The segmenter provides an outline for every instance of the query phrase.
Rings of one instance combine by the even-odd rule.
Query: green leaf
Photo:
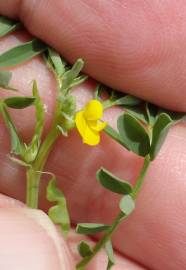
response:
[[[0,17],[0,37],[2,37],[16,30],[20,27],[21,24],[20,23],[13,20],[11,20],[5,17],[1,16]]]
[[[166,137],[169,130],[169,129],[173,123],[171,119],[168,114],[162,113],[158,116],[158,117],[154,125],[152,133],[152,141],[151,145],[150,154],[151,160],[154,160],[158,153],[161,147],[164,142]]]
[[[22,63],[31,59],[37,55],[43,52],[47,48],[46,45],[37,39],[35,39],[33,40],[22,44],[7,51],[0,55],[0,67],[9,67],[17,65]]]
[[[6,124],[6,125],[9,129],[11,137],[11,153],[18,155],[22,153],[22,144],[19,137],[16,129],[6,109],[5,104],[1,103],[0,104],[0,111],[2,114],[4,120]]]
[[[176,112],[163,109],[160,109],[159,112],[159,114],[164,113],[168,115],[169,115],[170,118],[174,121],[178,122],[185,118],[186,114],[186,113]]]
[[[114,101],[114,105],[121,105],[125,106],[126,105],[130,106],[134,106],[139,104],[143,101],[138,98],[131,95],[126,95],[124,96],[119,98]]]
[[[101,168],[96,174],[97,179],[102,185],[102,186],[111,191],[115,193],[122,194],[130,194],[132,191],[132,186],[126,181],[124,181],[119,178],[115,176],[107,170],[103,168]]]
[[[94,97],[95,99],[100,100],[101,100],[101,96],[102,94],[105,90],[105,86],[103,84],[99,83],[97,83],[95,90]]]
[[[79,223],[76,228],[76,232],[80,234],[92,234],[104,231],[108,229],[109,227],[110,226],[105,224],[89,223]]]
[[[110,108],[110,107],[118,105],[123,107],[128,106],[132,107],[138,105],[142,103],[142,100],[139,99],[133,96],[129,95],[125,95],[122,93],[116,91],[112,89],[107,89],[106,91],[110,96],[110,97],[102,102],[104,109]],[[98,87],[97,92],[99,92],[95,95],[98,95],[100,91]]]
[[[128,114],[132,115],[134,117],[141,122],[144,122],[142,123],[146,124],[148,123],[148,119],[146,111],[144,104],[141,104],[138,106],[139,105],[135,106],[127,106],[126,104],[125,108]]]
[[[90,247],[85,241],[81,241],[78,246],[78,249],[79,253],[83,258],[88,256],[92,255],[92,251]]]
[[[100,100],[101,99],[102,85],[99,83],[98,82],[95,89],[94,98],[95,99]]]
[[[71,87],[72,89],[72,86],[74,82],[74,81],[77,77],[82,69],[84,65],[84,61],[82,59],[78,59],[72,67],[72,68],[64,73],[62,80],[62,88],[63,92],[65,92],[66,93]]]
[[[108,262],[106,270],[110,270],[115,263],[115,261],[113,249],[111,241],[110,240],[106,242],[105,247],[106,252],[108,257]]]
[[[12,73],[9,71],[0,71],[0,87],[5,88],[7,88],[9,85],[9,83],[12,77]]]
[[[0,88],[3,88],[7,90],[17,91],[17,90],[9,85],[10,82],[12,77],[12,72],[8,71],[5,71],[1,70],[0,73]]]
[[[135,203],[131,196],[129,195],[125,195],[120,201],[119,207],[120,205],[120,209],[125,215],[126,216],[127,216],[131,214],[135,208]]]
[[[35,112],[36,118],[36,122],[34,134],[32,140],[29,145],[25,148],[24,156],[24,160],[27,162],[33,162],[35,159],[38,153],[41,142],[41,138],[44,127],[44,123],[45,115],[44,106],[40,96],[39,93],[36,81],[34,81],[33,84],[33,88],[32,90],[34,99]]]
[[[118,118],[118,129],[122,140],[127,147],[132,151],[138,155],[142,156],[146,156],[149,153],[150,149],[150,140],[148,135],[145,129],[142,125],[136,118],[131,115],[127,113],[125,113]]]
[[[58,76],[62,76],[63,73],[64,75],[65,69],[65,65],[64,65],[60,56],[54,49],[48,48],[49,58],[50,56],[50,61],[51,61],[55,71]]]
[[[16,109],[23,109],[27,107],[28,107],[34,103],[35,99],[34,97],[29,97],[23,96],[25,97],[14,96],[16,97],[12,97],[4,99],[4,102],[8,107]]]
[[[67,235],[70,229],[70,222],[69,213],[67,207],[66,199],[62,191],[57,188],[56,185],[56,180],[54,176],[50,181],[47,187],[47,197],[48,201],[53,202],[57,202],[57,205],[53,206],[49,209],[48,214],[51,219],[55,224],[59,224],[64,235],[65,236]]]
[[[103,106],[105,109],[114,106],[118,105],[124,107],[125,109],[125,106],[130,107],[136,106],[142,103],[142,100],[141,100],[136,97],[129,95],[124,94],[109,88],[105,90],[110,97],[109,98],[103,101]],[[98,87],[97,91],[98,92],[97,94],[98,96],[99,91],[100,91]]]
[[[156,105],[146,102],[145,104],[146,114],[147,112],[148,123],[152,126],[153,126],[156,120],[156,119],[158,112],[158,107]]]
[[[89,78],[88,75],[83,74],[74,79],[70,86],[70,88],[76,87],[81,84],[83,83]]]
[[[129,150],[129,149],[122,140],[119,133],[114,129],[110,126],[108,124],[104,129],[103,131],[109,136],[123,146],[128,150]]]
[[[36,112],[36,122],[35,133],[33,134],[37,135],[37,140],[41,138],[44,126],[44,122],[45,114],[44,105],[41,98],[39,94],[37,83],[35,80],[33,83],[33,96],[35,99],[34,103]]]

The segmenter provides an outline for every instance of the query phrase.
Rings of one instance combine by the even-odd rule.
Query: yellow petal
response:
[[[103,115],[103,107],[101,103],[97,100],[93,100],[89,101],[86,105],[84,109],[84,118],[85,116],[86,120],[90,120],[91,121],[95,120],[95,121],[100,119]]]
[[[85,133],[87,127],[87,123],[84,117],[84,115],[83,111],[80,111],[76,113],[75,120],[76,126],[81,136],[83,137]]]
[[[100,141],[100,137],[99,133],[95,131],[90,128],[87,121],[85,120],[83,111],[80,111],[76,113],[75,120],[76,126],[83,140],[83,143],[85,143],[92,146],[97,145]]]
[[[101,131],[106,127],[107,123],[108,122],[104,122],[98,121],[100,122],[96,121],[89,121],[88,124],[92,130],[99,132]]]
[[[100,140],[100,137],[99,133],[93,130],[88,126],[87,125],[85,132],[83,136],[83,142],[86,144],[93,146],[99,144]]]

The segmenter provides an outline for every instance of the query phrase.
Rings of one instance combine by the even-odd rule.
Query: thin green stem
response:
[[[38,208],[38,204],[39,190],[41,174],[40,172],[42,171],[44,167],[49,154],[52,147],[60,133],[57,129],[56,127],[52,129],[46,138],[41,147],[37,157],[32,166],[32,167],[27,169],[27,185],[26,202],[27,206],[33,208]]]
[[[39,190],[39,183],[40,175],[33,170],[33,168],[28,168],[27,173],[26,171],[27,182],[26,199],[26,203],[28,207],[33,208],[38,208],[38,204]]]
[[[61,107],[60,109],[60,104],[57,104],[53,124],[51,129],[49,133],[42,144],[39,150],[37,157],[30,168],[27,169],[27,174],[26,172],[27,178],[27,185],[26,202],[28,207],[34,208],[38,208],[39,189],[40,183],[41,173],[40,173],[43,169],[47,160],[49,154],[51,150],[53,145],[60,134],[60,132],[57,128],[57,127],[59,120],[60,113]]]
[[[100,250],[101,248],[105,246],[106,243],[110,238],[112,234],[118,226],[123,218],[124,216],[125,215],[121,212],[120,212],[115,219],[113,223],[109,228],[104,235],[98,242],[94,247],[93,249],[93,253],[89,256],[86,257],[79,262],[76,267],[77,270],[83,270],[85,267],[94,257]]]
[[[35,170],[40,171],[42,170],[45,164],[51,149],[56,140],[60,134],[60,132],[57,128],[57,123],[51,130],[41,146],[40,150],[38,154],[37,158],[34,163],[33,166],[35,169]]]
[[[139,192],[141,188],[145,178],[145,176],[149,167],[151,160],[150,161],[150,157],[151,156],[147,155],[144,160],[144,163],[139,175],[138,180],[137,178],[136,184],[133,189],[133,191],[131,195],[134,199],[138,196],[137,195]]]
[[[84,258],[77,264],[76,269],[79,270],[84,270],[86,265],[91,261],[98,252],[99,251],[104,247],[106,243],[111,237],[113,233],[117,228],[123,219],[127,217],[123,212],[119,212],[119,213],[115,219],[114,220],[112,224],[107,230],[103,236],[94,247],[93,249],[93,253],[91,255]],[[150,157],[147,155],[144,160],[144,163],[142,169],[136,182],[136,184],[131,195],[134,199],[135,199],[140,190],[142,185],[149,166],[150,164]]]

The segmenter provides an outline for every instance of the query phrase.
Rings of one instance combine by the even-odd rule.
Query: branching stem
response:
[[[59,120],[61,108],[59,103],[56,107],[56,112],[54,118],[53,124],[51,129],[47,136],[43,142],[40,148],[37,156],[31,167],[27,169],[27,183],[26,202],[27,206],[33,208],[38,208],[38,204],[39,192],[41,173],[39,172],[42,172],[46,162],[49,154],[55,142],[60,134],[60,132],[57,127]]]
[[[100,250],[100,249],[104,247],[107,241],[110,240],[110,239],[112,235],[119,225],[123,219],[124,219],[128,216],[125,216],[123,212],[119,212],[119,213],[114,220],[111,226],[108,228],[103,236],[97,243],[94,247],[93,249],[93,253],[91,255],[84,258],[77,264],[76,269],[79,270],[84,270],[86,265],[91,261]],[[139,175],[138,180],[137,178],[136,184],[131,195],[133,198],[134,199],[136,198],[142,186],[146,174],[150,164],[150,159],[149,155],[147,155],[144,160],[144,163]]]

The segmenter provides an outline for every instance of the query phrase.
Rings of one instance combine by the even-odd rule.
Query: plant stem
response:
[[[79,262],[76,267],[77,270],[83,270],[84,268],[91,260],[99,251],[102,247],[104,247],[106,243],[110,238],[112,234],[118,226],[123,218],[124,216],[125,215],[121,212],[120,212],[115,219],[113,223],[109,228],[104,235],[98,242],[94,247],[93,249],[93,253],[89,256],[86,257]]]
[[[27,206],[33,208],[38,208],[39,189],[40,183],[41,174],[53,145],[60,134],[60,132],[57,128],[58,123],[60,120],[61,105],[57,102],[56,107],[55,114],[52,126],[50,131],[43,142],[40,148],[37,156],[31,167],[27,169],[27,174],[26,172],[27,180],[27,185],[26,202]]]
[[[57,128],[57,124],[55,125],[54,125],[41,146],[41,147],[38,154],[37,158],[34,163],[33,166],[35,169],[35,170],[40,171],[42,170],[45,164],[51,149],[56,140],[60,134],[60,132]]]
[[[150,157],[151,156],[147,155],[144,160],[143,166],[141,170],[138,178],[136,182],[136,184],[133,189],[133,191],[131,195],[133,198],[134,199],[136,198],[141,188],[145,178],[145,176],[149,167],[151,160],[150,161]]]
[[[39,190],[39,184],[40,174],[37,173],[33,168],[29,168],[26,173],[27,181],[26,199],[26,205],[31,208],[38,208],[38,204]]]
[[[44,167],[51,149],[56,140],[60,133],[56,127],[55,125],[51,130],[41,146],[38,155],[36,159],[32,165],[32,167],[27,169],[27,185],[26,202],[27,206],[33,208],[38,208],[38,204],[39,190],[40,183],[41,173]]]
[[[91,261],[101,248],[103,248],[108,240],[110,239],[113,233],[124,218],[128,218],[127,217],[123,212],[119,212],[119,213],[115,219],[114,220],[112,224],[107,230],[104,235],[93,248],[93,252],[91,255],[84,258],[77,264],[76,268],[77,270],[81,270],[85,269],[85,266]],[[144,160],[144,163],[138,178],[136,182],[136,184],[131,195],[134,199],[135,199],[140,190],[142,185],[149,166],[150,164],[150,159],[149,155],[147,155]]]

